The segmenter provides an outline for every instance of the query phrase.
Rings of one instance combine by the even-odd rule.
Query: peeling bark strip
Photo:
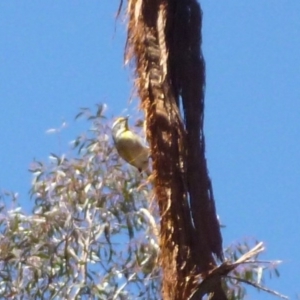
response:
[[[213,253],[222,261],[222,239],[216,214],[211,183],[208,174],[205,157],[205,145],[203,129],[205,72],[204,61],[201,50],[201,34],[202,12],[196,0],[128,0],[128,13],[129,17],[127,47],[127,60],[134,59],[136,67],[136,85],[146,117],[147,136],[151,149],[155,182],[155,192],[160,210],[161,220],[160,244],[161,250],[161,263],[163,271],[163,299],[188,299],[194,294],[193,299],[200,299],[195,291],[199,285],[199,279],[203,280],[216,265]],[[213,293],[212,299],[227,299],[220,288],[220,279],[206,293]],[[179,108],[183,107],[183,116]]]

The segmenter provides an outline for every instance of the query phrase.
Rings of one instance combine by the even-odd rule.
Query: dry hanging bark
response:
[[[200,281],[205,279],[209,272],[217,266],[214,255],[221,261],[223,260],[222,239],[216,213],[211,183],[208,173],[205,156],[205,143],[203,129],[205,73],[204,61],[201,50],[201,38],[202,12],[196,0],[128,0],[127,11],[129,17],[127,45],[127,60],[134,60],[136,69],[136,86],[146,118],[147,138],[150,145],[153,164],[154,188],[161,215],[161,226],[160,239],[161,255],[160,259],[163,272],[163,299],[188,299],[193,295],[193,299],[201,299],[203,294],[197,293]],[[217,279],[204,293],[211,293],[212,299],[227,299],[221,287],[221,279]]]

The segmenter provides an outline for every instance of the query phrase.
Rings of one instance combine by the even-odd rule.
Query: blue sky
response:
[[[300,1],[249,1],[205,1],[201,3],[204,11],[203,48],[207,69],[205,129],[207,142],[207,158],[217,203],[218,213],[226,227],[223,231],[225,246],[247,237],[264,241],[267,249],[262,258],[284,260],[279,270],[282,276],[267,282],[269,286],[295,299],[299,289],[300,267],[300,204],[300,35]],[[33,158],[46,160],[50,152],[61,153],[68,151],[68,143],[88,126],[83,121],[74,123],[74,117],[81,107],[92,107],[97,103],[108,103],[108,116],[121,114],[127,109],[131,91],[132,78],[122,62],[125,39],[125,24],[120,20],[116,23],[114,18],[119,1],[0,1],[0,123],[1,155],[0,188],[19,192],[21,203],[29,209],[32,204],[28,202],[28,191],[30,187],[31,177],[27,170]],[[59,127],[65,121],[68,125],[59,136],[46,134],[46,129]],[[265,294],[251,292],[247,299],[275,299]]]

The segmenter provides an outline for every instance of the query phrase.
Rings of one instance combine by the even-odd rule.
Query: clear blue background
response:
[[[283,263],[280,268],[281,277],[267,282],[269,286],[295,299],[300,290],[300,128],[300,1],[269,1],[264,0],[242,1],[214,1],[204,0],[202,4],[204,15],[204,51],[207,69],[206,110],[205,124],[208,162],[217,204],[218,213],[226,227],[223,232],[225,246],[244,238],[254,237],[265,242],[266,249],[263,259],[281,259]],[[0,1],[0,164],[0,189],[18,191],[25,210],[29,212],[32,204],[28,200],[31,177],[27,170],[33,159],[47,160],[50,151],[60,154],[68,152],[68,143],[86,128],[87,124],[81,121],[74,123],[74,117],[81,107],[92,107],[97,103],[108,103],[108,116],[121,114],[127,109],[132,89],[132,79],[123,64],[123,53],[125,41],[125,21],[114,19],[119,5],[118,1],[19,1]],[[250,286],[248,299],[275,299],[264,293],[255,293]],[[64,121],[69,125],[57,135],[46,134],[46,130],[60,127]]]

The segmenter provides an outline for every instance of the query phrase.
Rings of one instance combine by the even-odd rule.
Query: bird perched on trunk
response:
[[[147,171],[148,167],[149,153],[149,147],[145,146],[141,138],[136,134],[129,129],[128,122],[128,117],[120,117],[113,123],[112,128],[112,135],[114,143],[119,155],[126,161],[130,164],[137,168],[140,172]]]

